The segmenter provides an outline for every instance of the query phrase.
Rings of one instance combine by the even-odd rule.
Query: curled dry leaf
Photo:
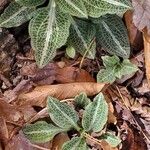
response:
[[[116,148],[111,147],[106,141],[102,140],[101,142],[101,146],[103,149],[104,150],[118,150],[117,146]]]
[[[59,84],[55,85],[51,85],[39,86],[35,88],[32,92],[25,94],[19,96],[19,104],[21,105],[28,104],[38,106],[45,106],[46,104],[46,100],[47,96],[51,96],[55,97],[59,99],[63,99],[75,97],[76,95],[82,93],[80,92],[84,92],[89,96],[91,96],[96,94],[100,92],[104,86],[105,84],[90,82],[79,82],[77,83]]]
[[[150,58],[149,60],[150,54],[150,35],[148,35],[146,31],[145,31],[143,35],[144,41],[144,53],[145,59],[146,73],[147,78],[149,85],[150,88]]]
[[[137,51],[142,49],[143,47],[143,40],[142,33],[138,30],[136,26],[134,25],[133,21],[132,17],[133,19],[133,12],[130,10],[128,10],[125,14],[124,16],[126,25],[127,27],[128,34],[130,43],[133,49],[133,50]]]
[[[50,150],[61,150],[64,143],[70,140],[67,134],[65,133],[61,133],[57,135],[56,135],[53,140],[52,147],[52,149]]]
[[[132,3],[134,8],[133,21],[136,27],[140,30],[143,30],[146,26],[148,30],[148,32],[150,35],[150,14],[149,16],[150,12],[150,4],[149,0],[142,0],[140,1],[136,0],[132,0]]]

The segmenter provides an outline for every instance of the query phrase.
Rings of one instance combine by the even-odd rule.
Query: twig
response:
[[[46,148],[33,144],[31,142],[30,144],[32,147],[37,148],[41,150],[51,150]]]

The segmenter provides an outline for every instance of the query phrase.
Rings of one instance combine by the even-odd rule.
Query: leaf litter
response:
[[[102,83],[96,83],[95,72],[98,72],[97,68],[102,66],[102,62],[97,55],[96,61],[91,61],[86,58],[82,65],[82,69],[79,68],[80,58],[68,59],[62,54],[58,55],[58,59],[41,69],[36,66],[32,52],[28,41],[24,40],[21,44],[18,39],[25,38],[20,34],[24,27],[19,27],[18,30],[1,30],[0,37],[0,83],[1,87],[0,92],[0,124],[2,128],[0,130],[0,149],[4,148],[7,150],[12,149],[21,149],[25,150],[40,149],[60,149],[65,141],[69,140],[73,133],[58,134],[52,141],[44,144],[38,144],[32,143],[24,137],[21,131],[22,128],[25,124],[34,122],[38,120],[47,120],[46,100],[45,102],[47,96],[53,96],[62,100],[62,102],[73,103],[72,100],[78,93],[85,92],[90,98],[102,91],[104,93],[109,109],[109,115],[107,125],[116,134],[120,135],[122,142],[119,147],[113,148],[107,143],[104,141],[100,144],[90,140],[87,142],[93,149],[116,150],[138,150],[136,149],[143,150],[149,149],[149,141],[150,137],[149,133],[150,129],[150,119],[149,115],[150,111],[149,102],[150,97],[149,82],[150,78],[149,55],[150,50],[149,47],[150,20],[149,15],[149,1],[147,0],[141,2],[133,1],[134,12],[125,17],[125,20],[132,50],[131,59],[139,68],[138,72],[130,76],[126,76],[111,85],[106,85]],[[0,11],[2,10],[7,2],[4,0],[0,3]],[[22,44],[23,49],[18,45]],[[63,62],[63,66],[59,65]],[[144,48],[143,45],[143,38],[144,40]],[[140,32],[139,30],[143,31],[144,33]],[[133,20],[134,24],[132,22],[132,16]],[[19,32],[18,36],[16,32]]]

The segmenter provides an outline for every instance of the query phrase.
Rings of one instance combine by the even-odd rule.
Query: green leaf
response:
[[[44,3],[46,0],[15,0],[16,2],[23,6],[29,7],[38,6]]]
[[[120,62],[120,61],[119,57],[115,56],[102,56],[103,63],[106,68],[108,67],[112,68],[114,66],[119,64]]]
[[[83,0],[56,0],[56,2],[61,10],[66,13],[68,13],[74,16],[81,17],[83,17],[87,18],[88,17],[86,9],[84,5]]]
[[[76,18],[72,19],[72,24],[70,28],[70,34],[68,40],[69,45],[70,45],[75,48],[76,51],[80,53],[80,54],[84,56],[86,52],[86,57],[91,58],[89,59],[93,59],[95,58],[96,48],[96,43],[97,42],[93,41],[95,37],[96,32],[95,27],[95,26],[88,22],[84,20],[78,19],[74,19]]]
[[[102,69],[98,72],[97,77],[97,82],[102,83],[113,83],[116,79],[115,72],[115,68],[114,67],[112,68]]]
[[[65,14],[56,9],[55,2],[52,0],[51,0],[50,3],[49,7],[43,8],[39,10],[37,14],[31,21],[29,27],[29,31],[31,38],[31,42],[32,46],[35,51],[35,55],[36,61],[39,67],[42,67],[46,65],[49,61],[53,59],[56,53],[56,49],[59,48],[66,43],[69,32],[70,22],[67,14]]]
[[[123,61],[120,66],[120,68],[119,66],[116,72],[115,71],[115,76],[118,78],[120,78],[124,75],[131,74],[137,71],[139,69],[135,66],[137,65],[132,64],[128,59],[127,59],[123,60]]]
[[[71,46],[68,46],[66,49],[66,53],[70,58],[74,58],[76,54],[76,53],[75,49]]]
[[[64,103],[63,103],[56,99],[52,97],[48,97],[48,101],[47,106],[50,117],[55,124],[64,129],[69,130],[72,128],[76,128],[74,129],[79,130],[79,128],[77,124],[78,119],[79,119],[77,114],[73,108],[72,108],[68,105]]]
[[[99,23],[96,24],[97,30],[97,42],[101,44],[103,48],[107,50],[110,54],[116,55],[125,58],[129,58],[130,54],[130,47],[127,32],[126,28],[121,18],[115,15],[106,15],[104,16],[99,18]]]
[[[131,2],[128,0],[83,0],[87,9],[88,15],[92,17],[96,17],[96,18],[106,14],[118,14],[122,13],[122,14],[128,10],[129,9],[131,9]]]
[[[24,23],[31,19],[34,13],[35,9],[36,8],[31,7],[33,8],[29,8],[21,6],[17,3],[15,2],[11,2],[13,3],[10,3],[8,7],[7,7],[3,13],[2,15],[1,13],[0,20],[0,27],[11,28],[11,27],[15,27],[19,26]]]
[[[77,107],[84,108],[92,101],[87,97],[86,93],[80,93],[80,94],[76,96],[74,100],[75,102],[75,104]]]
[[[103,135],[99,138],[104,140],[111,145],[113,147],[114,147],[118,146],[121,142],[120,138],[110,133],[107,133]]]
[[[62,148],[62,150],[88,150],[88,149],[85,139],[84,139],[80,137],[75,137],[73,138],[69,141],[64,144]]]
[[[102,130],[107,121],[108,113],[108,106],[106,102],[102,93],[98,94],[94,99],[94,101],[87,106],[83,114],[82,125],[85,130],[85,131],[89,132],[90,131],[98,132]]]
[[[104,56],[103,58],[102,56],[104,67],[105,65],[106,69],[102,69],[98,72],[97,77],[97,82],[112,83],[114,82],[116,78],[120,78],[119,79],[124,75],[131,74],[137,71],[139,69],[127,59],[124,59],[122,63],[119,58],[120,57],[115,56],[109,57],[111,56]]]
[[[64,130],[51,124],[49,124],[44,121],[39,121],[34,124],[27,125],[23,128],[23,132],[26,137],[30,140],[34,142],[40,143],[44,143],[48,141],[52,140],[55,135],[63,131]]]

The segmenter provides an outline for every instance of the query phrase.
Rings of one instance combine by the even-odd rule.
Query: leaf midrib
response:
[[[71,118],[67,116],[55,103],[51,100],[50,101],[57,109],[60,113],[64,115],[64,117],[68,120],[70,120],[70,122],[69,122],[73,127],[78,128],[77,124],[75,124],[73,120],[71,119],[73,118],[69,119]]]
[[[49,44],[49,43],[52,38],[53,27],[55,19],[55,8],[56,6],[54,0],[52,0],[50,6],[50,10],[48,14],[49,18],[48,19],[48,23],[46,31],[48,31],[46,33],[46,37],[43,50],[42,52],[42,56],[40,62],[40,66],[43,66],[44,59],[47,53],[46,54]]]
[[[106,21],[103,21],[101,22],[103,26],[106,30],[111,36],[114,41],[119,48],[120,48],[121,52],[125,54],[127,56],[129,54],[125,53],[125,52],[120,43],[113,34],[109,27],[108,26],[105,22]]]

